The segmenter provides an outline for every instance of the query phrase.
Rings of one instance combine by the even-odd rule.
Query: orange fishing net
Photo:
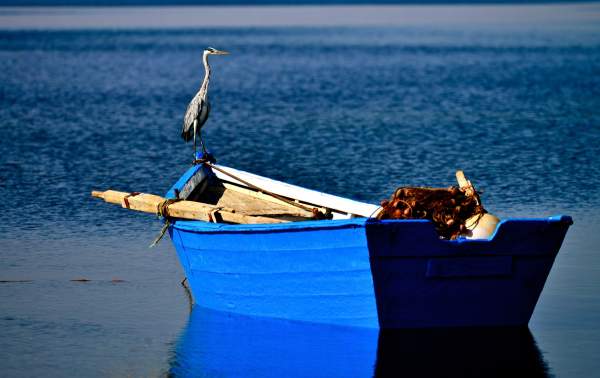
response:
[[[466,232],[466,221],[473,216],[486,214],[486,211],[481,204],[479,193],[474,190],[470,192],[454,186],[449,188],[403,187],[398,188],[390,198],[381,202],[382,209],[377,216],[378,219],[428,219],[433,222],[439,235],[446,239],[455,239]]]

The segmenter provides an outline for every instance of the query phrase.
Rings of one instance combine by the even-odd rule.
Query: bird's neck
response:
[[[204,54],[203,58],[203,62],[205,70],[205,74],[203,82],[201,87],[200,90],[204,95],[205,98],[207,96],[206,95],[210,78],[210,66],[208,62],[208,55]]]

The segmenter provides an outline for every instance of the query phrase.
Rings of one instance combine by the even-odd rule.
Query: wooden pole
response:
[[[483,214],[476,214],[465,221],[465,225],[469,232],[466,236],[470,239],[488,239],[495,231],[500,219],[494,215],[489,213],[485,213]],[[456,177],[460,188],[467,196],[475,196],[476,193],[475,189],[470,180],[468,180],[462,170],[458,170],[456,173]],[[478,196],[477,199],[479,201]]]
[[[475,194],[475,190],[470,180],[467,180],[463,171],[461,170],[457,170],[456,173],[456,178],[460,188],[468,196],[472,196]]]
[[[214,221],[219,221],[242,224],[279,223],[287,222],[283,220],[258,216],[253,216],[236,213],[234,209],[224,208],[192,201],[181,201],[170,203],[166,203],[167,199],[157,195],[142,193],[133,193],[110,190],[105,191],[91,191],[91,197],[100,198],[109,203],[118,204],[125,208],[138,211],[157,214],[160,206],[164,206],[163,213],[167,217],[193,220]]]

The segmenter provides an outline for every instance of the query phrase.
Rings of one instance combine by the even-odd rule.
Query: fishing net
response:
[[[428,219],[433,222],[438,233],[444,239],[454,239],[467,232],[466,221],[473,216],[483,216],[486,212],[481,203],[478,192],[472,188],[464,190],[454,186],[447,188],[410,187],[401,187],[396,190],[389,200],[385,200],[381,202],[382,209],[377,216],[378,219]]]

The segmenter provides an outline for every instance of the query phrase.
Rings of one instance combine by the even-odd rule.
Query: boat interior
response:
[[[239,218],[239,222],[233,221],[233,217],[222,218],[214,217],[213,222],[234,223],[276,223],[331,219],[346,219],[366,216],[360,213],[372,213],[376,206],[318,192],[230,168],[214,166],[212,170],[199,170],[181,184],[179,188],[179,198],[211,206],[219,213],[233,213],[243,216]],[[367,209],[353,209],[357,204]]]
[[[214,206],[218,208],[232,210],[236,213],[252,217],[269,218],[283,222],[296,222],[316,219],[311,209],[316,207],[314,205],[303,203],[299,201],[287,200],[295,202],[297,207],[281,199],[250,188],[225,181],[213,176],[209,181],[208,185],[201,191],[194,191],[188,199],[194,201]],[[328,210],[324,208],[318,209],[324,213]]]

